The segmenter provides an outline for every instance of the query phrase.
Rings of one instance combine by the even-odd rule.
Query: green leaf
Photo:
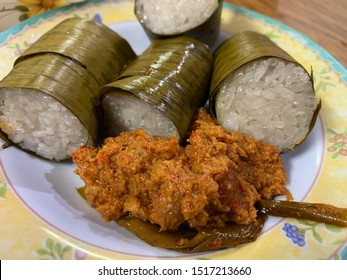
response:
[[[342,231],[341,227],[336,226],[329,224],[325,224],[326,229],[332,232],[339,233]]]
[[[339,156],[339,152],[336,152],[332,154],[331,158],[334,159],[338,158]]]
[[[323,74],[329,73],[329,72],[328,68],[323,68],[323,70],[318,73]]]
[[[47,250],[43,249],[40,249],[36,250],[37,255],[42,256],[50,255],[50,254]]]
[[[308,220],[301,219],[297,219],[297,222],[303,225],[312,227],[313,226],[314,226],[318,223],[308,221]]]
[[[344,144],[341,142],[337,142],[333,144],[332,147],[338,148],[342,148]]]
[[[54,252],[57,252],[55,253],[60,254],[62,250],[62,247],[60,243],[56,243],[54,246]]]
[[[62,251],[62,254],[64,254],[72,250],[72,247],[70,246],[65,246]]]
[[[327,128],[327,133],[330,134],[336,135],[339,133],[330,128]]]
[[[0,198],[5,198],[6,193],[7,191],[7,187],[6,183],[5,184],[4,182],[0,188]]]
[[[322,244],[323,243],[323,239],[320,235],[319,233],[318,233],[314,230],[312,233],[315,240],[320,243]]]
[[[331,87],[336,87],[336,85],[335,84],[326,82],[325,85]]]
[[[315,86],[316,92],[320,91],[320,90],[322,87],[323,83],[321,82],[320,82],[316,85]]]
[[[279,35],[275,33],[277,32],[274,30],[272,30],[272,31],[265,34],[268,38],[273,39],[279,38]]]
[[[19,17],[19,20],[22,21],[26,20],[27,18],[28,20],[28,14],[27,13],[23,13],[25,14],[21,14]]]
[[[336,245],[340,245],[344,243],[346,241],[343,239],[338,239],[336,240],[331,244]]]
[[[45,242],[45,247],[49,249],[51,251],[53,250],[54,242],[51,238],[47,238]]]
[[[24,12],[28,12],[29,11],[28,7],[27,7],[23,5],[19,5],[15,6],[15,8],[17,11]]]

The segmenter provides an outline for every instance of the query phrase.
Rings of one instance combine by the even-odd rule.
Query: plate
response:
[[[0,32],[5,30],[13,26],[19,22],[27,18],[38,14],[50,9],[45,7],[52,4],[54,8],[72,4],[73,3],[81,2],[86,0],[74,0],[54,1],[50,1],[50,3],[42,3],[42,1],[28,1],[14,0],[10,1],[0,1]]]
[[[106,224],[98,214],[86,204],[75,190],[84,184],[73,172],[75,166],[71,163],[55,163],[33,157],[18,149],[11,147],[0,151],[1,166],[0,171],[0,259],[179,259],[310,259],[347,259],[347,229],[295,219],[269,218],[260,237],[254,242],[234,248],[220,251],[192,254],[183,254],[149,246],[127,231],[114,223]],[[314,74],[315,87],[323,105],[317,123],[306,141],[298,149],[283,156],[288,177],[288,186],[296,201],[319,202],[329,203],[341,207],[347,207],[347,155],[347,71],[330,54],[303,35],[276,21],[245,9],[225,3],[223,7],[221,30],[218,43],[242,30],[253,30],[265,34],[293,56],[308,70],[312,67]],[[90,1],[61,8],[30,19],[0,33],[0,78],[4,77],[10,70],[16,57],[48,30],[64,19],[77,16],[90,19],[94,18],[109,26],[126,39],[139,55],[148,46],[149,41],[133,14],[133,1],[120,0],[118,1]],[[290,238],[285,234],[289,224],[305,240],[298,245],[295,238]]]

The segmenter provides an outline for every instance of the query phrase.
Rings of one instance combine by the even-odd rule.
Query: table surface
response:
[[[317,43],[333,56],[347,69],[347,0],[331,0],[327,1],[321,0],[237,0],[224,0],[226,2],[246,8],[270,17],[291,27],[305,35]]]

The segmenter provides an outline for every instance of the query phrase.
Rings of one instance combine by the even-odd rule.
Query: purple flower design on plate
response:
[[[301,247],[305,246],[306,242],[305,239],[305,235],[300,231],[298,227],[294,225],[289,223],[285,223],[282,229],[285,233],[285,236],[292,241],[292,243],[300,247]]]
[[[95,14],[93,18],[95,21],[102,23],[102,18],[100,14]]]

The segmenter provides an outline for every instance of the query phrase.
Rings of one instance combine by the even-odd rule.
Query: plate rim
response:
[[[347,84],[347,69],[330,53],[309,37],[301,32],[278,20],[246,8],[227,2],[223,2],[223,9],[231,10],[237,13],[247,15],[258,20],[262,20],[271,25],[277,26],[282,31],[287,33],[305,45],[311,50],[316,52],[316,54],[334,70],[343,81],[346,86]],[[91,0],[83,2],[75,3],[42,13],[20,22],[6,30],[2,31],[0,34],[0,47],[10,39],[19,34],[25,31],[25,29],[33,26],[43,21],[76,9],[88,6],[97,5],[101,5],[105,3],[109,3],[116,2],[114,3],[129,2],[133,0]]]
[[[331,70],[335,71],[338,77],[343,81],[345,86],[347,83],[347,72],[343,65],[336,60],[332,55],[305,35],[286,25],[278,21],[253,11],[228,3],[224,3],[223,8],[233,11],[237,13],[244,14],[258,20],[262,20],[266,23],[278,28],[283,32],[290,33],[289,35],[302,44],[308,47],[311,51],[317,51],[315,54],[317,54],[321,60],[328,64]],[[83,7],[101,5],[113,2],[117,3],[126,2],[130,2],[130,0],[115,0],[111,1],[107,0],[91,0],[87,2],[78,3],[53,10],[41,15],[36,16],[18,24],[5,31],[0,33],[0,46],[15,36],[20,34],[28,28],[40,23],[44,20],[53,18],[60,15],[74,10]],[[139,257],[154,258],[147,256],[141,256]],[[324,128],[323,122],[322,124]]]

